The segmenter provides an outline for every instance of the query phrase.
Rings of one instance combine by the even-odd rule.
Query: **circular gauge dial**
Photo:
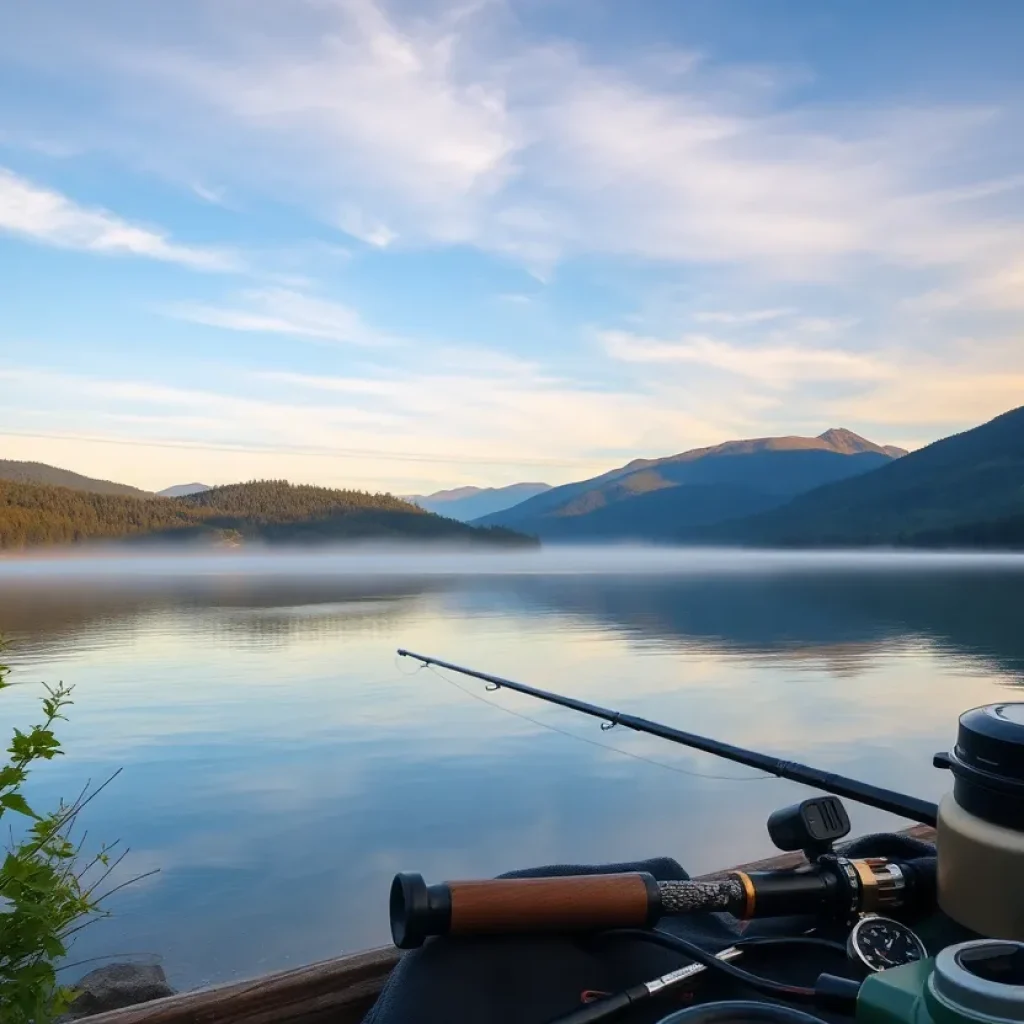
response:
[[[898,921],[879,916],[862,918],[851,932],[848,945],[849,954],[854,960],[872,971],[877,972],[925,959],[928,954],[922,942],[912,930]]]

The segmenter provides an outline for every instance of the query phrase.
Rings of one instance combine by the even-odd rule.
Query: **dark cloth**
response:
[[[363,1024],[544,1024],[580,1006],[585,989],[613,993],[671,971],[688,962],[681,954],[629,937],[509,936],[505,937],[429,939],[422,948],[408,952],[398,964]],[[731,915],[704,913],[663,919],[658,929],[686,938],[713,953],[725,948],[742,935],[799,935],[814,924],[806,919],[769,919],[753,922],[745,929]],[[810,985],[822,971],[852,976],[842,956],[827,950],[808,951],[806,947],[793,950],[751,950],[737,966],[779,981]],[[753,991],[707,972],[687,997],[684,989],[648,1001],[615,1018],[625,1024],[655,1022],[691,1000],[759,998]],[[640,862],[598,865],[556,865],[513,872],[500,877],[536,877],[646,871],[659,881],[686,880],[690,877],[674,859],[658,858]],[[850,856],[887,856],[907,859],[935,854],[932,845],[903,836],[885,834],[863,837],[845,851]]]

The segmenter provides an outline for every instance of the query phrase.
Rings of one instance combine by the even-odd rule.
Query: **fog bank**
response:
[[[0,557],[0,582],[62,579],[113,583],[220,577],[292,579],[355,577],[519,576],[530,575],[673,576],[780,574],[851,571],[923,571],[961,569],[1024,571],[1024,554],[981,552],[939,552],[868,550],[812,551],[695,548],[630,545],[616,546],[547,546],[535,549],[468,550],[464,548],[360,546],[184,551],[179,546],[128,553],[121,551],[51,551]]]

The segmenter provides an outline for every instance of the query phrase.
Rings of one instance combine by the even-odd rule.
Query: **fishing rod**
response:
[[[505,688],[609,722],[605,728],[621,725],[638,732],[650,734],[681,745],[701,750],[765,772],[773,776],[796,782],[934,827],[937,821],[938,808],[935,803],[795,762],[777,758],[682,730],[640,717],[612,710],[607,708],[404,649],[398,649],[399,656],[412,658],[427,667],[435,666],[486,682],[496,689]]]
[[[778,849],[802,851],[807,861],[792,868],[758,870],[756,865],[701,878],[661,879],[648,872],[544,869],[493,879],[448,881],[428,886],[421,874],[404,872],[394,876],[388,901],[392,938],[397,948],[412,950],[429,942],[489,936],[602,934],[607,938],[633,938],[668,949],[776,1001],[809,1003],[832,1012],[855,1014],[858,1024],[989,1024],[997,1019],[1024,1022],[1024,887],[1020,883],[1024,857],[1024,702],[1003,702],[970,709],[960,716],[956,747],[933,758],[933,766],[951,771],[954,788],[937,804],[790,761],[784,760],[401,648],[398,655],[484,681],[490,690],[505,688],[603,720],[603,730],[619,725],[704,751],[825,792],[771,813],[766,826]],[[848,930],[845,952],[856,977],[820,973],[813,987],[783,983],[744,970],[678,934],[655,927],[663,919],[722,912],[737,919],[778,918],[814,919],[819,927]],[[908,842],[877,842],[875,856],[858,856],[834,843],[849,834],[850,824],[840,796],[937,828],[937,853]],[[819,1018],[766,1004],[732,1001],[690,1008],[665,1018],[659,1024],[718,1024],[723,1021],[822,1024]],[[600,1021],[697,972],[693,965],[569,1011],[553,1024]],[[941,912],[929,946],[909,926],[934,915]],[[772,941],[836,945],[817,938],[779,936]],[[931,957],[934,944],[956,941]]]

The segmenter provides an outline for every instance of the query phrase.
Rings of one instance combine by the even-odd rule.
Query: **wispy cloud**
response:
[[[983,271],[969,275],[953,283],[912,298],[905,303],[906,308],[923,312],[939,312],[964,309],[1018,312],[1024,311],[1024,250],[1008,257],[1004,260],[995,262]]]
[[[367,326],[356,312],[346,305],[286,288],[266,288],[243,291],[234,303],[228,305],[180,304],[166,308],[167,315],[181,320],[234,331],[279,334],[311,339],[322,342],[334,342],[367,346],[378,346],[395,343],[396,339]]]
[[[783,345],[738,344],[704,335],[687,335],[678,340],[663,340],[621,331],[603,331],[598,336],[608,356],[629,363],[652,364],[693,364],[721,370],[744,377],[787,385],[816,380],[869,381],[887,378],[893,371],[886,361],[840,350]]]
[[[398,236],[386,224],[368,217],[363,211],[351,206],[346,206],[339,211],[336,220],[338,227],[347,234],[377,248],[387,248]]]
[[[0,145],[7,145],[30,152],[40,154],[55,159],[65,159],[79,155],[80,149],[64,140],[42,136],[29,132],[12,131],[3,127],[0,131]]]
[[[775,320],[792,315],[795,311],[786,307],[738,312],[718,311],[696,312],[693,319],[699,322],[720,324],[733,326],[742,325],[758,324]]]
[[[4,168],[0,168],[0,230],[55,247],[115,255],[130,255],[179,264],[193,269],[207,271],[230,271],[239,269],[239,262],[233,255],[212,249],[175,243],[158,230],[131,223],[106,210],[83,207],[60,193],[35,184]]]
[[[187,147],[197,137],[181,117],[187,107],[207,124],[217,123],[222,142],[260,155],[242,176],[262,178],[264,168],[276,182],[297,185],[327,221],[374,246],[385,247],[409,230],[415,243],[426,236],[452,241],[470,240],[474,207],[499,190],[513,172],[509,162],[520,141],[506,105],[502,84],[465,65],[463,45],[474,10],[446,11],[434,18],[399,19],[373,0],[349,0],[340,4],[307,3],[286,11],[273,5],[229,6],[218,22],[226,34],[196,40],[187,48],[116,47],[116,73],[169,90],[168,126]]]
[[[890,425],[892,431],[914,428],[918,445],[934,440],[937,434],[949,433],[948,425],[952,422],[962,425],[956,429],[964,429],[989,420],[1000,413],[1024,405],[1024,362],[997,372],[980,369],[969,364],[945,365],[921,358],[901,373],[860,394],[836,399],[828,403],[829,413],[841,419]],[[815,403],[812,397],[807,407],[813,408]]]
[[[223,205],[225,201],[225,193],[223,189],[218,189],[209,187],[198,182],[193,182],[190,187],[193,192],[202,200],[213,205]]]

